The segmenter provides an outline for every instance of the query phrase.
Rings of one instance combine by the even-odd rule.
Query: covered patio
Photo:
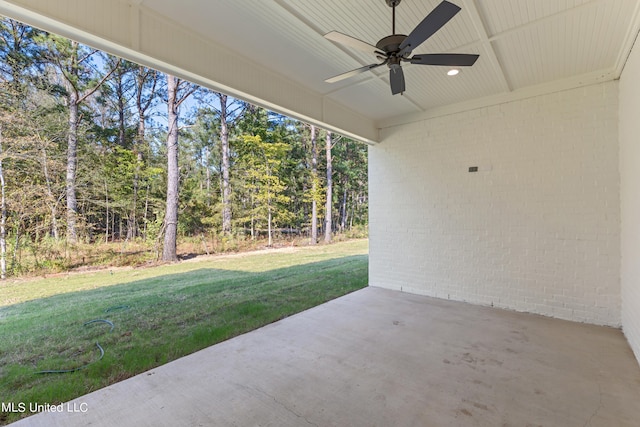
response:
[[[343,297],[69,402],[62,413],[41,413],[17,422],[14,426],[85,426],[89,425],[140,426],[431,426],[636,426],[640,416],[640,370],[620,330],[438,299],[370,287]]]
[[[480,55],[476,64],[450,79],[442,67],[405,66],[407,89],[403,95],[392,95],[385,66],[333,84],[324,79],[376,60],[322,37],[333,30],[373,43],[391,33],[391,11],[384,0],[271,1],[75,0],[0,0],[1,14],[342,134],[369,144],[370,234],[369,288],[229,341],[71,402],[88,411],[38,414],[16,425],[371,425],[638,426],[640,387],[640,186],[636,171],[640,170],[640,46],[635,42],[640,28],[640,0],[505,0],[492,2],[453,0],[462,10],[415,53],[455,52]],[[398,28],[407,33],[441,2],[437,0],[403,0],[398,9]]]

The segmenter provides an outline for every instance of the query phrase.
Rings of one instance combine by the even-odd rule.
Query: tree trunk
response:
[[[206,189],[206,203],[207,207],[211,207],[211,170],[209,166],[205,164],[206,170],[206,181],[205,185]]]
[[[351,214],[349,220],[349,230],[352,230],[353,224],[353,220],[355,216],[357,197],[355,193],[351,193]]]
[[[69,95],[69,126],[67,156],[66,183],[67,230],[67,241],[74,244],[77,240],[77,209],[76,186],[77,152],[78,112],[78,94],[72,89]]]
[[[268,211],[268,247],[271,247],[272,245],[272,218],[271,209],[269,206]]]
[[[325,218],[325,234],[324,241],[327,243],[331,242],[332,234],[332,150],[332,133],[329,131],[326,132],[326,193]]]
[[[77,242],[77,225],[78,211],[76,191],[77,153],[79,117],[79,105],[95,93],[113,73],[119,65],[119,59],[113,68],[94,84],[90,83],[94,76],[87,76],[92,73],[89,68],[82,64],[85,58],[78,58],[82,49],[77,41],[71,41],[70,46],[63,48],[63,52],[54,53],[51,49],[49,52],[54,58],[50,60],[51,64],[57,65],[61,75],[64,79],[66,89],[68,94],[67,99],[69,112],[66,182],[65,180],[67,231],[67,243],[73,243]],[[48,35],[55,45],[55,40],[58,36]],[[87,83],[91,87],[86,87]]]
[[[177,99],[178,83],[178,79],[171,75],[167,75],[167,89],[168,99],[167,103],[168,117],[167,158],[167,186],[166,209],[164,221],[165,231],[162,259],[164,261],[177,261],[177,232],[178,210],[178,192],[179,180],[178,157],[178,104]]]
[[[150,186],[148,183],[146,187],[145,200],[145,204],[143,216],[144,231],[143,232],[143,239],[146,243],[147,239],[147,228],[148,220],[149,202],[149,198]]]
[[[134,147],[134,151],[136,155],[136,163],[133,180],[133,190],[131,211],[129,215],[127,235],[127,239],[135,239],[138,235],[137,208],[140,179],[140,171],[143,159],[141,148],[144,141],[145,131],[145,118],[144,111],[141,111],[139,106],[138,117],[138,125],[136,139]]]
[[[13,272],[17,266],[18,262],[18,253],[21,249],[20,244],[20,227],[17,223],[14,230],[15,234],[14,247],[12,256],[11,269]]]
[[[312,173],[312,210],[311,233],[311,245],[316,245],[318,240],[318,235],[317,222],[318,222],[317,213],[317,156],[316,129],[314,125],[311,125],[311,147],[312,157],[311,161]]]
[[[222,156],[222,183],[223,187],[222,196],[222,230],[225,235],[229,235],[231,232],[231,221],[232,217],[231,210],[231,196],[230,175],[229,171],[230,165],[229,135],[227,119],[227,96],[219,93],[220,105],[220,133]]]
[[[343,191],[342,207],[340,229],[343,233],[346,227],[347,217],[347,198],[348,194],[347,189],[347,183],[346,178],[343,183],[344,190]]]
[[[57,242],[59,238],[59,234],[57,220],[57,203],[58,201],[53,193],[51,185],[51,181],[48,170],[48,160],[46,152],[46,149],[43,145],[42,150],[42,158],[43,176],[44,174],[49,199],[51,215],[51,234]]]
[[[2,160],[0,156],[0,188],[1,193],[0,208],[1,212],[0,221],[0,279],[6,279],[6,230],[7,212],[6,208],[5,185],[5,180],[2,165]],[[2,130],[0,127],[0,155],[2,154]]]
[[[109,208],[108,189],[108,185],[106,179],[105,182],[105,201],[106,211],[105,232],[105,243],[108,243],[109,239]]]
[[[126,126],[125,119],[125,110],[127,107],[125,104],[125,99],[123,77],[122,71],[116,75],[116,92],[118,108],[118,125],[119,123],[118,141],[119,145],[124,148],[126,145],[126,134],[125,130]]]
[[[136,81],[136,103],[138,119],[137,133],[135,141],[134,150],[136,154],[136,165],[134,174],[133,191],[133,202],[131,212],[131,223],[132,229],[131,234],[133,238],[137,237],[140,233],[137,217],[137,205],[139,197],[138,194],[140,190],[140,173],[143,162],[143,158],[142,149],[144,149],[146,129],[145,123],[146,117],[146,111],[151,107],[155,92],[156,85],[158,78],[157,72],[148,69],[140,65],[137,70]],[[146,225],[148,202],[148,195],[149,189],[147,185],[147,194],[145,199],[144,224],[145,242],[146,240]],[[144,94],[146,93],[145,86],[151,77],[152,86],[148,92],[148,98],[144,100]]]

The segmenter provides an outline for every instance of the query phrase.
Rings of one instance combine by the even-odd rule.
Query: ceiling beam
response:
[[[377,125],[381,130],[386,128],[404,125],[429,119],[488,107],[559,92],[611,81],[615,80],[615,69],[605,69],[563,79],[526,87],[519,89],[460,102],[430,109],[425,112],[400,116],[378,121]]]
[[[627,35],[619,53],[616,63],[615,70],[615,78],[619,79],[623,71],[631,51],[638,39],[640,31],[640,2],[637,2],[633,13],[632,22],[630,26],[630,31],[627,32]]]
[[[513,88],[509,81],[507,74],[502,66],[490,39],[483,19],[476,5],[475,0],[463,0],[464,9],[470,16],[476,32],[484,49],[490,63],[494,71],[499,78],[502,89],[506,92],[511,92]]]

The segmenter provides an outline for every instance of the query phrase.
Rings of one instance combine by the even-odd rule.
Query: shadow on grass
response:
[[[0,308],[0,395],[5,403],[61,403],[150,369],[201,349],[281,319],[367,286],[368,255],[356,255],[255,273],[220,269],[202,269],[89,290],[62,294]],[[36,371],[52,369],[72,369],[88,365],[80,371],[63,374],[34,375]],[[0,412],[0,424],[14,421],[25,414]],[[107,319],[115,325],[113,331],[103,323],[82,326],[93,319]],[[105,349],[104,359],[97,361],[96,341]]]

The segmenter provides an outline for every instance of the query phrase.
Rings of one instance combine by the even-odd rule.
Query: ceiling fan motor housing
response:
[[[388,54],[399,52],[401,43],[407,38],[407,35],[396,34],[385,37],[379,41],[376,45],[377,48]]]

